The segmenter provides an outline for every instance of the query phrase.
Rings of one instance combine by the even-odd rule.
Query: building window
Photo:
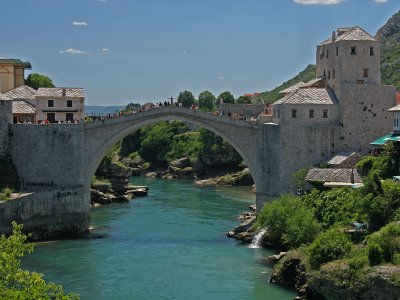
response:
[[[340,48],[336,47],[336,56],[340,55],[339,54],[339,49]]]
[[[69,122],[73,122],[74,120],[74,118],[73,113],[66,113],[66,121]]]
[[[48,100],[48,107],[54,107],[54,100]]]
[[[73,105],[72,104],[72,100],[67,100],[67,107],[72,107]]]
[[[4,100],[2,100],[0,101],[1,105],[4,105]]]
[[[368,70],[370,69],[364,69],[363,71],[364,75],[363,73],[364,78],[368,78]]]
[[[357,84],[364,84],[364,80],[357,80]]]
[[[323,110],[323,118],[328,118],[328,110]]]
[[[356,47],[351,47],[351,53],[349,54],[353,55],[356,55]]]
[[[374,56],[374,47],[370,47],[370,56]]]
[[[326,50],[326,56],[328,59],[329,55],[329,50]]]
[[[297,118],[297,110],[293,109],[292,109],[291,113],[292,111],[292,118]]]
[[[330,79],[331,73],[332,72],[328,71],[328,79]]]
[[[323,75],[325,78],[326,74],[326,70],[324,68],[324,72]]]
[[[331,75],[333,75],[333,79],[335,79],[335,70],[333,70],[333,74]]]
[[[310,109],[309,112],[309,118],[314,118],[314,110]]]

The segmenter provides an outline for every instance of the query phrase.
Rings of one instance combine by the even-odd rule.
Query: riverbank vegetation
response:
[[[395,287],[400,287],[400,183],[393,181],[392,177],[399,174],[400,148],[399,144],[390,144],[378,155],[374,156],[370,155],[363,158],[357,165],[364,176],[364,187],[358,189],[344,188],[337,188],[328,190],[320,189],[314,189],[301,196],[288,195],[282,196],[264,206],[257,219],[256,228],[268,228],[265,238],[268,244],[273,244],[287,251],[292,254],[277,264],[276,268],[284,272],[290,258],[296,257],[297,263],[302,265],[307,274],[319,274],[323,271],[326,280],[332,279],[337,282],[347,280],[368,282],[370,278],[376,276],[388,279]],[[298,278],[292,281],[293,286],[302,280]],[[278,283],[280,275],[276,275],[273,281]]]
[[[0,195],[0,201],[5,201],[10,200],[12,196],[13,190],[9,188],[5,188],[1,190]]]
[[[64,292],[61,286],[51,282],[47,283],[44,279],[42,274],[21,269],[21,258],[26,254],[33,252],[33,244],[27,242],[28,236],[22,233],[22,225],[18,225],[14,221],[13,226],[13,233],[10,237],[0,236],[0,299],[7,299],[11,300],[24,299],[38,299],[69,300],[80,299],[76,294],[68,294]]]

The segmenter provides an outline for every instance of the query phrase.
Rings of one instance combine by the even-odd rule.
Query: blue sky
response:
[[[160,101],[172,96],[176,97],[183,90],[191,90],[196,96],[207,89],[217,95],[226,90],[231,91],[237,97],[242,94],[270,90],[298,73],[315,60],[315,45],[330,36],[332,31],[339,27],[359,25],[373,35],[395,13],[400,10],[400,0],[194,0],[1,0],[0,35],[0,56],[19,58],[30,61],[33,67],[32,71],[49,75],[57,86],[84,87],[87,97],[86,103],[90,105],[122,105],[132,102]]]

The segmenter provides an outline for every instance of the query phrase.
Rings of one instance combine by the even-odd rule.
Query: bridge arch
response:
[[[257,164],[257,125],[249,122],[237,120],[232,120],[227,117],[212,115],[208,113],[193,110],[185,108],[171,107],[156,109],[128,116],[96,121],[92,123],[84,125],[84,138],[86,166],[84,177],[85,186],[90,186],[90,180],[94,174],[106,153],[112,146],[125,137],[141,127],[163,121],[168,121],[175,120],[187,122],[211,131],[225,139],[239,154],[249,168],[251,174],[256,185],[259,177],[259,164]]]

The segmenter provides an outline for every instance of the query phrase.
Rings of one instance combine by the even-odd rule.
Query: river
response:
[[[65,291],[78,293],[82,299],[187,300],[242,300],[271,299],[275,300],[292,299],[296,295],[292,292],[268,283],[271,268],[261,263],[261,258],[272,253],[264,249],[251,249],[225,236],[225,232],[237,225],[236,216],[254,202],[254,196],[249,193],[249,188],[221,187],[199,188],[189,181],[134,178],[133,183],[137,185],[147,185],[150,189],[148,197],[137,198],[129,203],[93,208],[91,214],[92,224],[95,228],[88,238],[42,243],[36,245],[34,253],[24,258],[22,266],[45,274],[47,279],[62,284]]]

